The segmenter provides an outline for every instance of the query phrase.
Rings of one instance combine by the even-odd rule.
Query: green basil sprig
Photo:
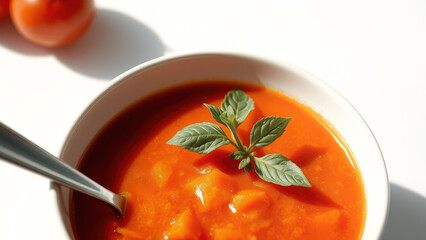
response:
[[[270,144],[283,134],[291,118],[276,117],[274,116],[263,118],[254,124],[251,130],[250,137],[250,144],[248,147],[243,145],[237,133],[237,127],[246,119],[248,115],[254,108],[254,102],[245,92],[238,88],[228,92],[223,101],[220,108],[209,104],[204,104],[209,110],[214,120],[219,123],[225,126],[230,130],[232,137],[230,139],[219,126],[213,123],[206,122],[193,124],[186,127],[180,131],[171,139],[167,143],[173,145],[179,146],[194,152],[206,154],[223,145],[231,144],[238,150],[229,156],[235,160],[240,160],[239,169],[244,169],[247,173],[251,171],[254,163],[254,168],[259,177],[265,181],[284,186],[294,185],[298,186],[311,187],[309,182],[304,175],[300,168],[290,160],[281,154],[269,154],[262,157],[254,156],[254,147],[263,147]]]

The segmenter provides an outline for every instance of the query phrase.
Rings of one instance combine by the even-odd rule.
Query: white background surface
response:
[[[21,38],[9,20],[0,22],[0,120],[57,156],[64,140],[73,123],[86,106],[115,76],[137,64],[171,53],[220,50],[247,53],[290,62],[315,74],[344,95],[362,115],[370,126],[382,149],[387,164],[391,187],[391,200],[389,221],[383,239],[426,239],[426,1],[416,0],[392,1],[367,0],[349,1],[333,0],[313,1],[227,1],[223,0],[207,1],[184,0],[176,1],[166,1],[98,0],[97,5],[97,15],[90,30],[77,42],[62,49],[46,49],[32,44]],[[53,202],[49,194],[49,181],[0,159],[0,239],[54,239],[55,225],[50,217]]]

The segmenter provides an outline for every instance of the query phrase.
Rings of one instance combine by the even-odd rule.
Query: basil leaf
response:
[[[262,119],[255,123],[251,131],[250,136],[250,147],[256,146],[257,147],[262,147],[266,146],[270,144],[275,140],[282,135],[289,122],[291,118],[276,117],[272,116],[268,117]]]
[[[296,185],[301,186],[310,187],[310,184],[299,167],[298,167],[286,157],[279,154],[270,154],[259,158],[254,156],[253,147],[266,147],[283,134],[291,118],[273,117],[264,118],[255,123],[250,134],[250,143],[249,147],[243,145],[237,133],[237,127],[246,119],[248,115],[254,108],[254,103],[252,99],[240,89],[238,88],[228,92],[223,101],[220,108],[209,104],[204,104],[209,110],[212,116],[217,122],[226,126],[230,131],[232,135],[232,140],[226,136],[225,132],[216,124],[206,122],[193,124],[186,127],[180,131],[171,139],[167,142],[168,144],[180,146],[191,151],[201,153],[208,153],[219,147],[230,143],[236,148],[236,152],[230,154],[230,158],[236,160],[240,160],[238,169],[244,169],[247,173],[251,171],[253,167],[262,180],[284,186]]]
[[[235,116],[234,114],[228,115],[229,114],[225,111],[223,111],[221,115],[219,117],[222,122],[229,128],[231,127],[229,126],[234,126]]]
[[[227,115],[228,116],[235,115],[235,112],[233,108],[231,107],[233,106],[227,106],[226,110],[225,108]]]
[[[298,185],[296,186],[312,187],[308,181],[299,167],[287,158],[282,155],[278,154],[270,154],[259,158],[255,157],[255,170],[259,177],[264,180],[270,182],[283,186]]]
[[[230,154],[230,158],[235,159],[233,160],[238,160],[244,158],[245,155],[247,155],[243,152],[238,151]]]
[[[245,93],[241,90],[241,89],[237,88],[232,91],[228,92],[224,99],[224,100],[221,105],[222,110],[228,111],[227,110],[229,106],[233,109],[233,113],[235,114],[237,122],[237,125],[239,125],[245,120],[248,115],[254,108],[254,103],[252,99]]]
[[[244,168],[250,163],[250,159],[251,158],[247,157],[242,160],[241,161],[238,168],[240,171],[243,167]]]
[[[247,165],[246,165],[244,169],[246,173],[249,173],[252,169],[252,164],[250,163]]]
[[[180,146],[191,151],[204,154],[210,152],[219,147],[230,143],[230,141],[222,129],[217,125],[212,123],[206,122],[189,125],[178,132],[177,132],[175,136],[166,143],[173,145]]]
[[[204,104],[209,110],[211,114],[215,121],[224,125],[227,125],[221,120],[220,115],[225,111],[215,106],[208,104],[204,103]]]

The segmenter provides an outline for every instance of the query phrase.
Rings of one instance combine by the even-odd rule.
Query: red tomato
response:
[[[93,0],[11,0],[10,11],[11,17],[14,24],[17,29],[24,37],[33,42],[48,47],[56,47],[65,45],[75,40],[83,34],[89,27],[94,18],[95,9]]]
[[[0,0],[0,20],[7,18],[9,15],[9,8],[10,0]]]

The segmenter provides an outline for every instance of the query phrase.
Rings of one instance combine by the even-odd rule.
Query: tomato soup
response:
[[[366,204],[361,176],[356,163],[340,137],[322,117],[307,107],[288,97],[267,88],[238,82],[204,81],[188,83],[157,92],[133,104],[119,114],[103,128],[87,149],[79,165],[79,170],[112,191],[125,193],[128,201],[125,217],[118,217],[113,209],[97,200],[74,191],[71,196],[71,220],[76,239],[212,239],[216,240],[233,239],[361,239],[366,215]],[[300,167],[313,187],[292,186],[285,187],[263,181],[252,171],[248,173],[238,169],[239,162],[228,157],[234,150],[232,145],[223,146],[208,154],[194,153],[180,147],[166,144],[178,131],[191,124],[201,122],[215,122],[203,103],[219,106],[226,93],[237,87],[241,88],[254,100],[255,108],[238,128],[238,133],[246,145],[250,141],[250,129],[259,119],[269,116],[292,117],[283,135],[270,145],[262,148],[255,148],[255,154],[261,156],[272,153],[278,153],[287,157]],[[222,127],[229,137],[229,132]]]

